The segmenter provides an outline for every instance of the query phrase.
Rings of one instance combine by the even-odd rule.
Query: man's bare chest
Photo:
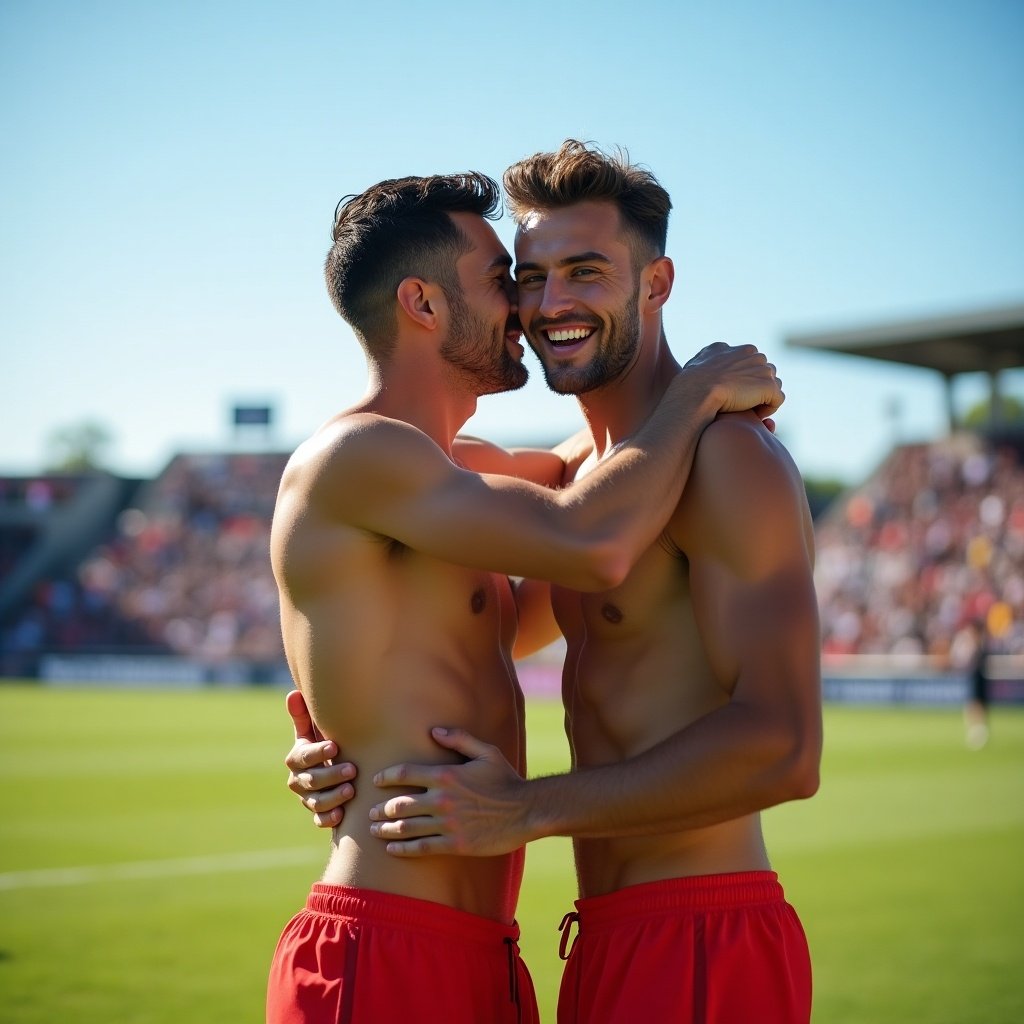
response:
[[[569,644],[584,638],[615,645],[656,635],[661,629],[693,617],[688,562],[666,544],[657,543],[645,552],[622,584],[610,590],[594,593],[583,593],[558,587],[552,587],[552,609]]]

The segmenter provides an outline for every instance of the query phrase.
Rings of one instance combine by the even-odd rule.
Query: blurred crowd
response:
[[[71,500],[82,484],[82,478],[72,475],[28,477],[0,477],[0,509],[25,509],[33,512],[44,513]]]
[[[277,594],[269,563],[269,528],[278,485],[287,457],[282,454],[179,455],[119,518],[115,533],[67,577],[39,581],[26,607],[5,626],[0,640],[9,660],[42,652],[103,651],[161,652],[191,656],[210,664],[236,659],[259,664],[279,661],[283,656],[279,631]]]
[[[920,656],[934,665],[962,668],[970,664],[983,634],[990,653],[1024,653],[1024,466],[1017,450],[992,447],[972,434],[940,442],[897,447],[867,482],[836,501],[816,524],[817,552],[816,580],[822,617],[823,652],[826,662],[851,654]],[[1,669],[48,652],[158,652],[184,655],[211,664],[234,660],[254,664],[279,664],[282,658],[276,589],[269,565],[269,527],[285,454],[179,455],[119,518],[114,534],[68,576],[41,580],[25,603],[0,628]],[[58,488],[0,487],[0,502],[64,500]],[[32,533],[21,526],[0,545],[0,574],[7,572]]]
[[[39,531],[35,526],[26,524],[1,524],[0,529],[0,581],[4,580],[13,569],[23,555],[38,539]]]
[[[941,442],[897,447],[869,481],[835,504],[816,525],[817,554],[816,583],[822,614],[824,659],[853,654],[919,655],[934,663],[960,669],[969,664],[983,635],[990,653],[1024,652],[1024,470],[1019,451],[1009,446],[993,447],[974,435],[963,434]]]

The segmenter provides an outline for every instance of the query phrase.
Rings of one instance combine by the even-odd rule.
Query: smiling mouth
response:
[[[562,347],[574,345],[590,337],[595,331],[595,327],[575,327],[571,328],[548,328],[544,333],[552,347]]]

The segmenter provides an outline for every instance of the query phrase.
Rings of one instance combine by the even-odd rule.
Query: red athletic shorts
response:
[[[637,1021],[656,1021],[660,1024],[808,1024],[811,1010],[811,971],[807,942],[796,913],[786,901],[775,872],[750,872],[674,879],[628,887],[607,895],[576,901],[577,912],[563,920],[563,958],[573,922],[580,929],[570,948],[559,995],[558,1024],[633,1024]]]
[[[347,1024],[351,1022],[449,1024],[538,1024],[539,1018],[532,981],[518,950],[519,925],[508,926],[437,903],[374,891],[315,883],[304,908],[288,923],[280,939],[269,971],[267,1024]]]

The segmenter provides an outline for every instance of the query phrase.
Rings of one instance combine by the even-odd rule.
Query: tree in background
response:
[[[47,440],[48,455],[47,464],[49,470],[75,472],[102,469],[105,461],[105,453],[113,438],[107,427],[95,420],[84,420],[77,423],[62,426],[53,430]]]
[[[1024,401],[1013,395],[1002,395],[999,403],[1000,415],[998,422],[1002,425],[1024,426]],[[964,425],[971,429],[978,429],[992,424],[990,400],[986,399],[972,406],[966,413],[964,417]]]

